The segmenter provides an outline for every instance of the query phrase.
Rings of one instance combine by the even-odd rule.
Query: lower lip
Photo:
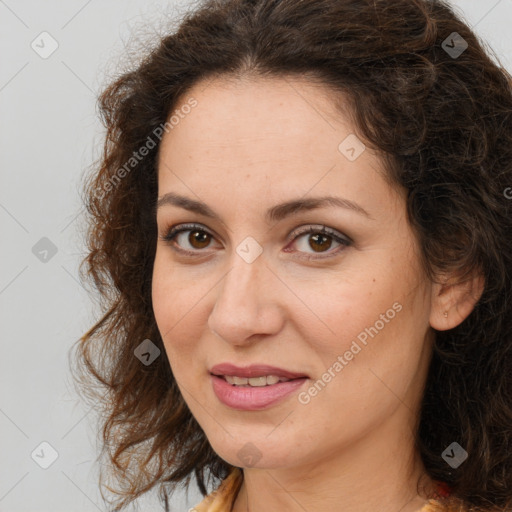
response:
[[[264,409],[275,404],[291,394],[303,385],[307,381],[306,377],[283,382],[278,382],[277,384],[259,387],[240,387],[229,384],[224,378],[213,375],[211,375],[213,390],[220,401],[224,404],[235,409],[251,411]]]

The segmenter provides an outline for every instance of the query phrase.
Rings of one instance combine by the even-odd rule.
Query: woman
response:
[[[510,192],[512,181],[512,93],[510,76],[487,55],[476,37],[445,2],[421,0],[221,0],[202,3],[135,68],[112,83],[101,96],[101,110],[107,131],[104,156],[86,185],[86,202],[91,215],[85,268],[104,300],[104,316],[81,338],[78,353],[84,383],[89,374],[103,384],[104,443],[119,510],[157,484],[168,511],[168,493],[194,475],[204,498],[196,511],[394,511],[509,510],[512,505],[512,224]]]

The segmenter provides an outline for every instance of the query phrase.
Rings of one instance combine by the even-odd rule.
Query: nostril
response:
[[[210,327],[211,332],[217,336],[221,338],[221,336],[215,331],[211,328]]]

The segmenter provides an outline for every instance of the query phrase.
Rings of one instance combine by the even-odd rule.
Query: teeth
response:
[[[236,377],[237,376],[233,377],[233,384],[238,385],[247,385],[248,383],[248,378]]]
[[[230,384],[233,385],[249,387],[249,386],[256,387],[261,387],[278,383],[290,380],[286,378],[280,378],[273,375],[263,376],[258,377],[248,378],[233,376],[225,376],[226,381]]]

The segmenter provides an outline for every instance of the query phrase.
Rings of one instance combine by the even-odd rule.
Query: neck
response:
[[[433,483],[426,473],[420,458],[415,451],[412,429],[404,419],[408,409],[402,405],[382,424],[377,426],[365,436],[334,453],[317,460],[312,460],[300,467],[274,468],[270,469],[244,468],[244,479],[233,508],[233,512],[266,512],[270,510],[285,510],[289,512],[319,511],[326,512],[339,512],[341,506],[344,511],[355,512],[417,512],[426,504],[434,489]]]

